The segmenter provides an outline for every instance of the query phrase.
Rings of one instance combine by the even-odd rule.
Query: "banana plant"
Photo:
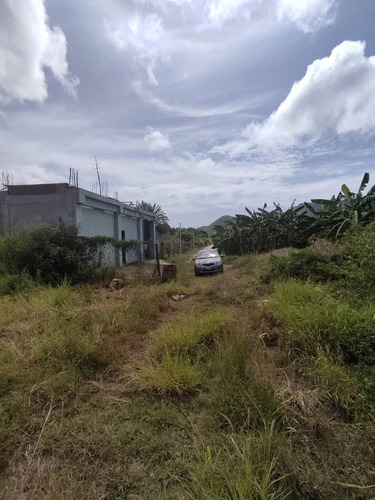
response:
[[[333,197],[329,200],[323,199],[313,199],[312,202],[321,206],[321,211],[317,211],[313,206],[305,202],[305,207],[311,212],[311,219],[310,232],[324,236],[330,239],[338,239],[348,228],[359,224],[364,225],[375,218],[375,190],[373,186],[366,195],[362,194],[368,184],[370,178],[369,173],[365,173],[357,193],[351,191],[345,183],[341,186],[341,192],[337,197]]]

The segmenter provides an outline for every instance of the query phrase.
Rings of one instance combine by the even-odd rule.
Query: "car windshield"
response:
[[[215,258],[219,257],[218,252],[214,250],[209,250],[205,251],[202,251],[198,252],[197,257],[198,259],[205,258]]]

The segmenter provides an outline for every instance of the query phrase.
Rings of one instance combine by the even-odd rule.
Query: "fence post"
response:
[[[159,279],[161,282],[161,270],[160,266],[159,251],[158,244],[155,245],[156,256],[156,260],[157,268]]]

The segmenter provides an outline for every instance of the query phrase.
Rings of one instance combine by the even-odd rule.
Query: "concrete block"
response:
[[[176,264],[161,264],[161,280],[163,283],[166,282],[173,280],[177,278],[177,268]]]

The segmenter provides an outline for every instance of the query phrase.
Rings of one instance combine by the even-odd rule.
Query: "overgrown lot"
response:
[[[281,256],[255,255],[238,258],[220,276],[195,278],[190,256],[177,256],[178,281],[159,286],[145,273],[130,277],[124,290],[112,292],[103,287],[87,286],[73,287],[66,283],[54,288],[33,284],[13,295],[0,297],[0,497],[6,499],[26,498],[139,499],[189,499],[374,498],[375,469],[372,400],[372,332],[375,307],[361,296],[364,285],[348,291],[344,280],[355,278],[348,262],[348,274],[336,274],[344,247],[309,249],[322,264],[324,277],[312,271],[306,276],[293,275],[294,260],[311,258],[302,252]],[[184,294],[186,298],[176,301],[171,297]]]

